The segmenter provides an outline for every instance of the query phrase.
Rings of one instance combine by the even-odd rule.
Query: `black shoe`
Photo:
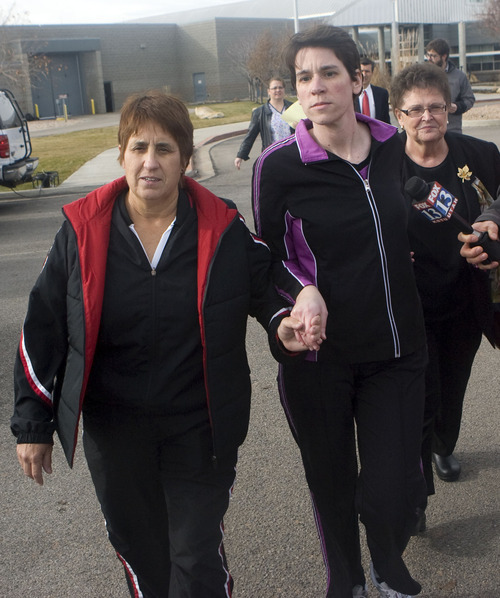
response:
[[[426,514],[424,509],[417,507],[416,511],[418,519],[417,520],[414,528],[411,534],[413,536],[415,536],[426,531]]]
[[[437,475],[441,480],[450,482],[455,481],[459,478],[461,468],[460,464],[452,454],[448,456],[443,456],[433,453],[432,457]]]

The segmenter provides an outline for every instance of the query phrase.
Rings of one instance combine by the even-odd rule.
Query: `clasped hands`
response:
[[[322,342],[326,339],[326,325],[328,312],[323,298],[316,287],[312,285],[307,285],[298,295],[294,306],[289,317],[283,319],[278,329],[278,335],[281,341],[287,350],[293,352],[309,350],[314,351],[319,351]]]

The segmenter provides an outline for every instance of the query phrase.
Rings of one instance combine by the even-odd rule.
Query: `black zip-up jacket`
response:
[[[413,272],[407,230],[409,204],[403,195],[401,172],[404,149],[396,128],[358,113],[356,118],[370,127],[372,139],[371,154],[365,178],[351,164],[320,147],[309,134],[310,120],[300,120],[294,136],[272,145],[261,154],[255,163],[253,179],[253,205],[256,231],[268,244],[276,261],[275,270],[277,287],[293,300],[305,285],[314,284],[322,294],[328,308],[327,339],[316,356],[319,361],[334,359],[354,363],[389,360],[412,353],[426,344],[422,312]]]
[[[31,293],[15,367],[15,408],[10,427],[20,443],[50,443],[56,429],[68,461],[72,466],[81,411],[98,338],[106,272],[106,265],[112,212],[116,198],[128,188],[124,177],[63,208],[66,220],[56,237],[43,269]],[[255,316],[269,332],[271,348],[276,358],[290,359],[276,344],[276,331],[280,321],[288,311],[270,283],[269,274],[270,254],[264,243],[251,234],[235,208],[218,198],[191,179],[186,178],[186,191],[197,210],[198,238],[197,308],[203,352],[203,368],[209,417],[212,429],[214,457],[233,451],[243,442],[248,428],[251,389],[245,342],[247,315]]]

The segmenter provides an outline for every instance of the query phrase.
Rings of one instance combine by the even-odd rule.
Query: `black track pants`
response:
[[[426,396],[422,450],[422,458],[429,495],[435,492],[432,467],[432,451],[446,457],[453,453],[459,436],[465,394],[474,359],[481,342],[482,333],[471,308],[452,318],[440,321],[426,321],[426,329],[429,357],[429,362],[426,374]]]
[[[231,596],[232,582],[227,566],[223,546],[223,517],[227,509],[235,476],[236,454],[214,465],[211,460],[211,436],[206,414],[201,417],[192,414],[172,417],[126,415],[116,412],[104,415],[84,414],[84,448],[88,464],[105,519],[109,538],[124,566],[131,595],[136,598],[225,598]]]
[[[420,585],[412,579],[402,559],[402,555],[416,521],[416,508],[426,502],[426,488],[420,462],[420,452],[424,402],[424,377],[427,352],[423,349],[413,354],[389,361],[352,365],[333,362],[307,363],[281,367],[279,381],[281,398],[293,433],[300,448],[306,476],[313,500],[319,534],[327,567],[328,598],[346,598],[352,595],[352,587],[365,582],[360,556],[358,513],[365,526],[370,553],[377,572],[393,589],[412,595],[420,592]],[[360,463],[358,475],[356,440]]]

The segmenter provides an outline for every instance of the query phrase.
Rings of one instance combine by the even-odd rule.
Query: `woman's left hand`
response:
[[[293,317],[287,317],[282,320],[278,328],[278,335],[285,348],[291,352],[295,352],[309,350],[319,350],[322,342],[321,333],[321,317],[318,315],[312,318],[310,328],[306,329],[305,324]]]
[[[328,315],[326,304],[319,290],[313,285],[306,285],[297,296],[295,304],[291,312],[291,316],[304,323],[305,327],[304,333],[298,331],[298,334],[307,334],[307,331],[311,328],[313,319],[316,315],[320,317],[320,338],[326,340],[326,326]],[[308,340],[303,339],[308,345]]]

